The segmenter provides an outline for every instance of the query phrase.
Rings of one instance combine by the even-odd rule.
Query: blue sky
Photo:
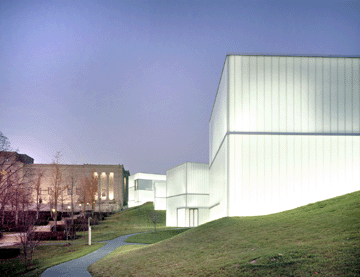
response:
[[[198,162],[208,162],[208,123],[226,54],[236,52],[259,53],[360,55],[360,1],[156,1],[0,1],[0,129],[9,139],[13,148],[34,158],[36,163],[51,163],[56,151],[61,150],[64,163],[124,164],[131,174],[142,172],[165,174],[166,170],[187,161]]]

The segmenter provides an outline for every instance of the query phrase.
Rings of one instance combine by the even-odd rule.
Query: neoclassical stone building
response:
[[[60,184],[62,189],[58,199],[58,210],[67,210],[71,202],[71,196],[73,196],[73,202],[75,205],[75,209],[82,209],[79,200],[79,187],[86,177],[90,179],[93,175],[98,179],[98,188],[94,198],[98,204],[99,198],[101,194],[101,199],[102,209],[118,209],[127,204],[128,182],[129,171],[125,170],[124,165],[111,165],[89,164],[78,165],[68,164],[58,164],[60,179]],[[18,173],[22,176],[30,191],[33,204],[41,198],[42,209],[50,204],[53,205],[51,190],[53,189],[54,176],[55,168],[54,164],[35,164],[33,159],[27,155],[10,152],[10,160],[6,161],[5,151],[0,154],[0,163],[4,165],[11,164],[13,168],[21,168]],[[40,183],[40,188],[39,193],[36,189],[36,183]],[[90,202],[86,208],[90,208]],[[98,209],[98,205],[95,208]]]

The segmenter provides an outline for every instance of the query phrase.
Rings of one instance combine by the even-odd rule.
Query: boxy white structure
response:
[[[293,208],[313,202],[360,190],[360,103],[359,74],[360,57],[289,56],[239,55],[227,54],[209,124],[209,171],[210,197],[209,202],[210,220],[228,216],[264,215]]]
[[[157,210],[166,210],[166,181],[154,181],[154,209]]]
[[[187,227],[194,227],[209,221],[209,168],[208,164],[202,163],[192,163],[188,162],[167,170],[166,175],[167,196],[166,201],[166,226]]]
[[[154,202],[155,194],[154,195],[155,187],[155,183],[158,182],[159,189],[158,190],[157,197],[160,199],[166,197],[166,189],[165,191],[160,188],[162,183],[166,182],[166,175],[155,174],[141,173],[136,173],[136,174],[129,176],[129,180],[128,207],[132,207],[141,205],[147,202]],[[161,208],[161,202],[159,207],[158,204],[158,208],[162,209],[164,205]]]

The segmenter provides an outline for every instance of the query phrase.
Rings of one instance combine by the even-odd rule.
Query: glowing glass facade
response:
[[[167,193],[166,204],[166,226],[185,227],[194,227],[209,221],[209,169],[208,164],[200,163],[193,163],[187,162],[171,169],[167,170],[166,175],[166,189]]]
[[[164,206],[160,199],[160,203],[155,204],[155,200],[156,182],[166,182],[166,175],[153,174],[143,173],[136,173],[136,174],[129,176],[129,180],[128,207],[132,207],[141,205],[147,202],[154,202],[154,206],[156,205],[155,209],[162,209]],[[159,187],[157,195],[159,199],[167,197],[165,194]]]
[[[360,101],[359,76],[360,57],[278,56],[227,55],[209,124],[209,148],[210,220],[228,216],[262,215],[284,210],[355,191],[360,189]]]

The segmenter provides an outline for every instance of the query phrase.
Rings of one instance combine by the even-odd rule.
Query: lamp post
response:
[[[90,247],[91,243],[91,231],[90,220],[93,218],[89,217],[88,220],[88,244]]]

